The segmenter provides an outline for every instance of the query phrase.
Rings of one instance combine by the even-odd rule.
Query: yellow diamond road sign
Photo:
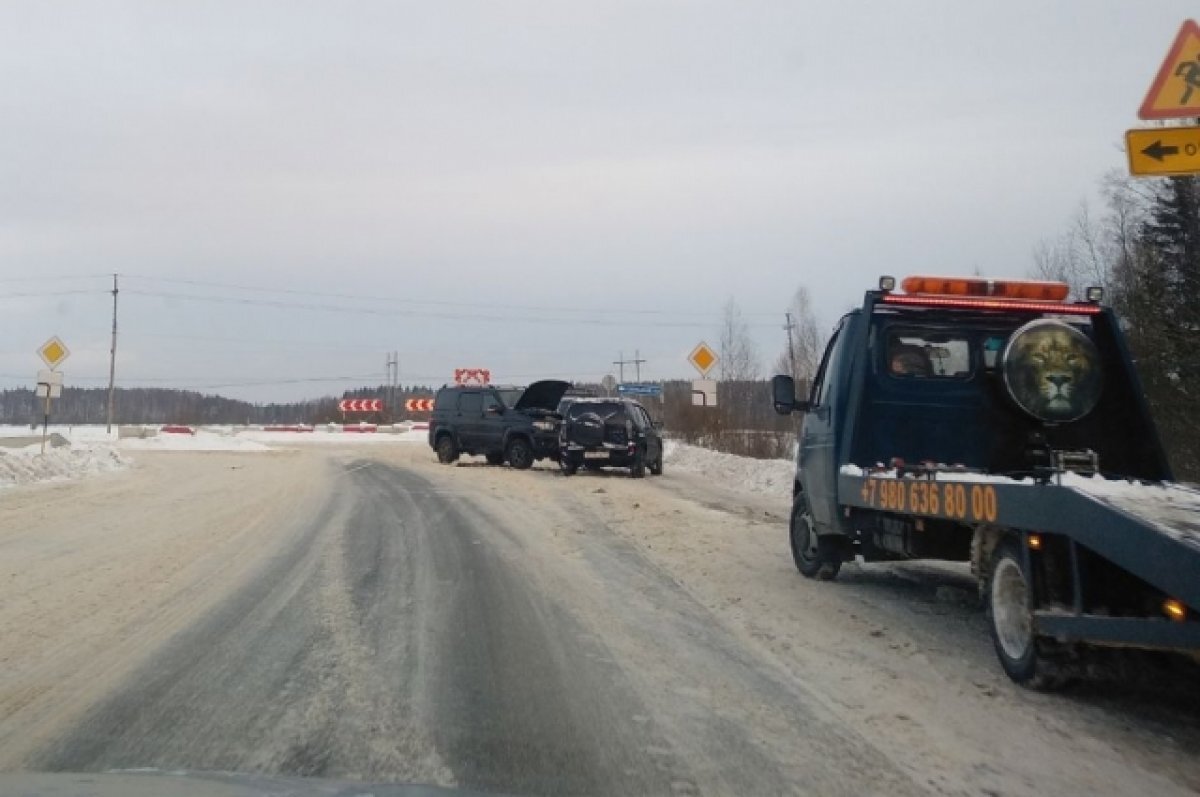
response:
[[[702,376],[706,376],[719,359],[715,351],[705,343],[701,342],[693,350],[688,357],[689,362],[697,369]]]
[[[37,351],[42,360],[52,369],[64,361],[70,354],[69,350],[63,341],[56,336],[54,336],[44,343]]]

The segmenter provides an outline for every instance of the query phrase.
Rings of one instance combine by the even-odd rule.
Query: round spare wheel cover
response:
[[[1078,420],[1092,411],[1099,401],[1102,384],[1100,360],[1095,344],[1082,331],[1062,321],[1044,318],[1029,322],[1015,331],[1006,344],[1001,361],[1004,382],[1008,393],[1017,406],[1036,419],[1058,423]]]

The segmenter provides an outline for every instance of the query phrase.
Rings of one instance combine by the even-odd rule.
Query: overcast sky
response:
[[[812,291],[821,327],[829,327],[883,273],[1024,275],[1038,240],[1058,234],[1107,170],[1125,168],[1120,142],[1179,26],[1197,7],[1187,2],[697,2],[206,2],[0,2],[0,387],[32,383],[38,343],[58,333],[74,351],[63,367],[70,385],[105,383],[111,303],[102,274],[121,273],[118,383],[190,386],[252,400],[298,399],[383,380],[385,352],[399,350],[402,382],[440,383],[458,366],[488,366],[499,380],[523,383],[545,375],[598,380],[621,352],[645,357],[644,379],[692,375],[684,356],[701,338],[716,343],[722,304],[733,297],[751,323],[765,372],[784,345],[783,310],[797,285]]]

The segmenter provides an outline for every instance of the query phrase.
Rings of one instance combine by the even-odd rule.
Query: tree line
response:
[[[1200,481],[1200,419],[1195,402],[1200,395],[1200,182],[1194,177],[1135,179],[1114,173],[1102,179],[1103,208],[1099,213],[1083,202],[1067,227],[1059,236],[1042,242],[1034,249],[1034,276],[1067,282],[1077,298],[1089,286],[1100,286],[1122,321],[1152,413],[1177,478]]]
[[[366,386],[346,391],[341,395],[294,402],[255,403],[187,390],[164,388],[116,388],[114,405],[114,419],[116,424],[316,424],[342,421],[342,415],[337,406],[340,398],[377,398],[385,401],[385,412],[353,415],[347,419],[386,422],[408,416],[402,409],[405,399],[431,397],[435,388],[416,385],[396,388],[394,395],[397,407],[389,406],[393,393],[390,386]],[[106,388],[80,388],[64,387],[61,398],[53,400],[51,422],[57,424],[104,424],[107,418],[108,392]],[[37,398],[30,388],[0,390],[0,425],[40,425],[43,416],[44,400]]]

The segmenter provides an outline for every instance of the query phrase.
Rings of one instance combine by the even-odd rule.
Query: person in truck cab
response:
[[[906,344],[894,345],[890,354],[890,369],[893,374],[903,376],[927,377],[931,374],[932,370],[928,356],[922,348]]]

